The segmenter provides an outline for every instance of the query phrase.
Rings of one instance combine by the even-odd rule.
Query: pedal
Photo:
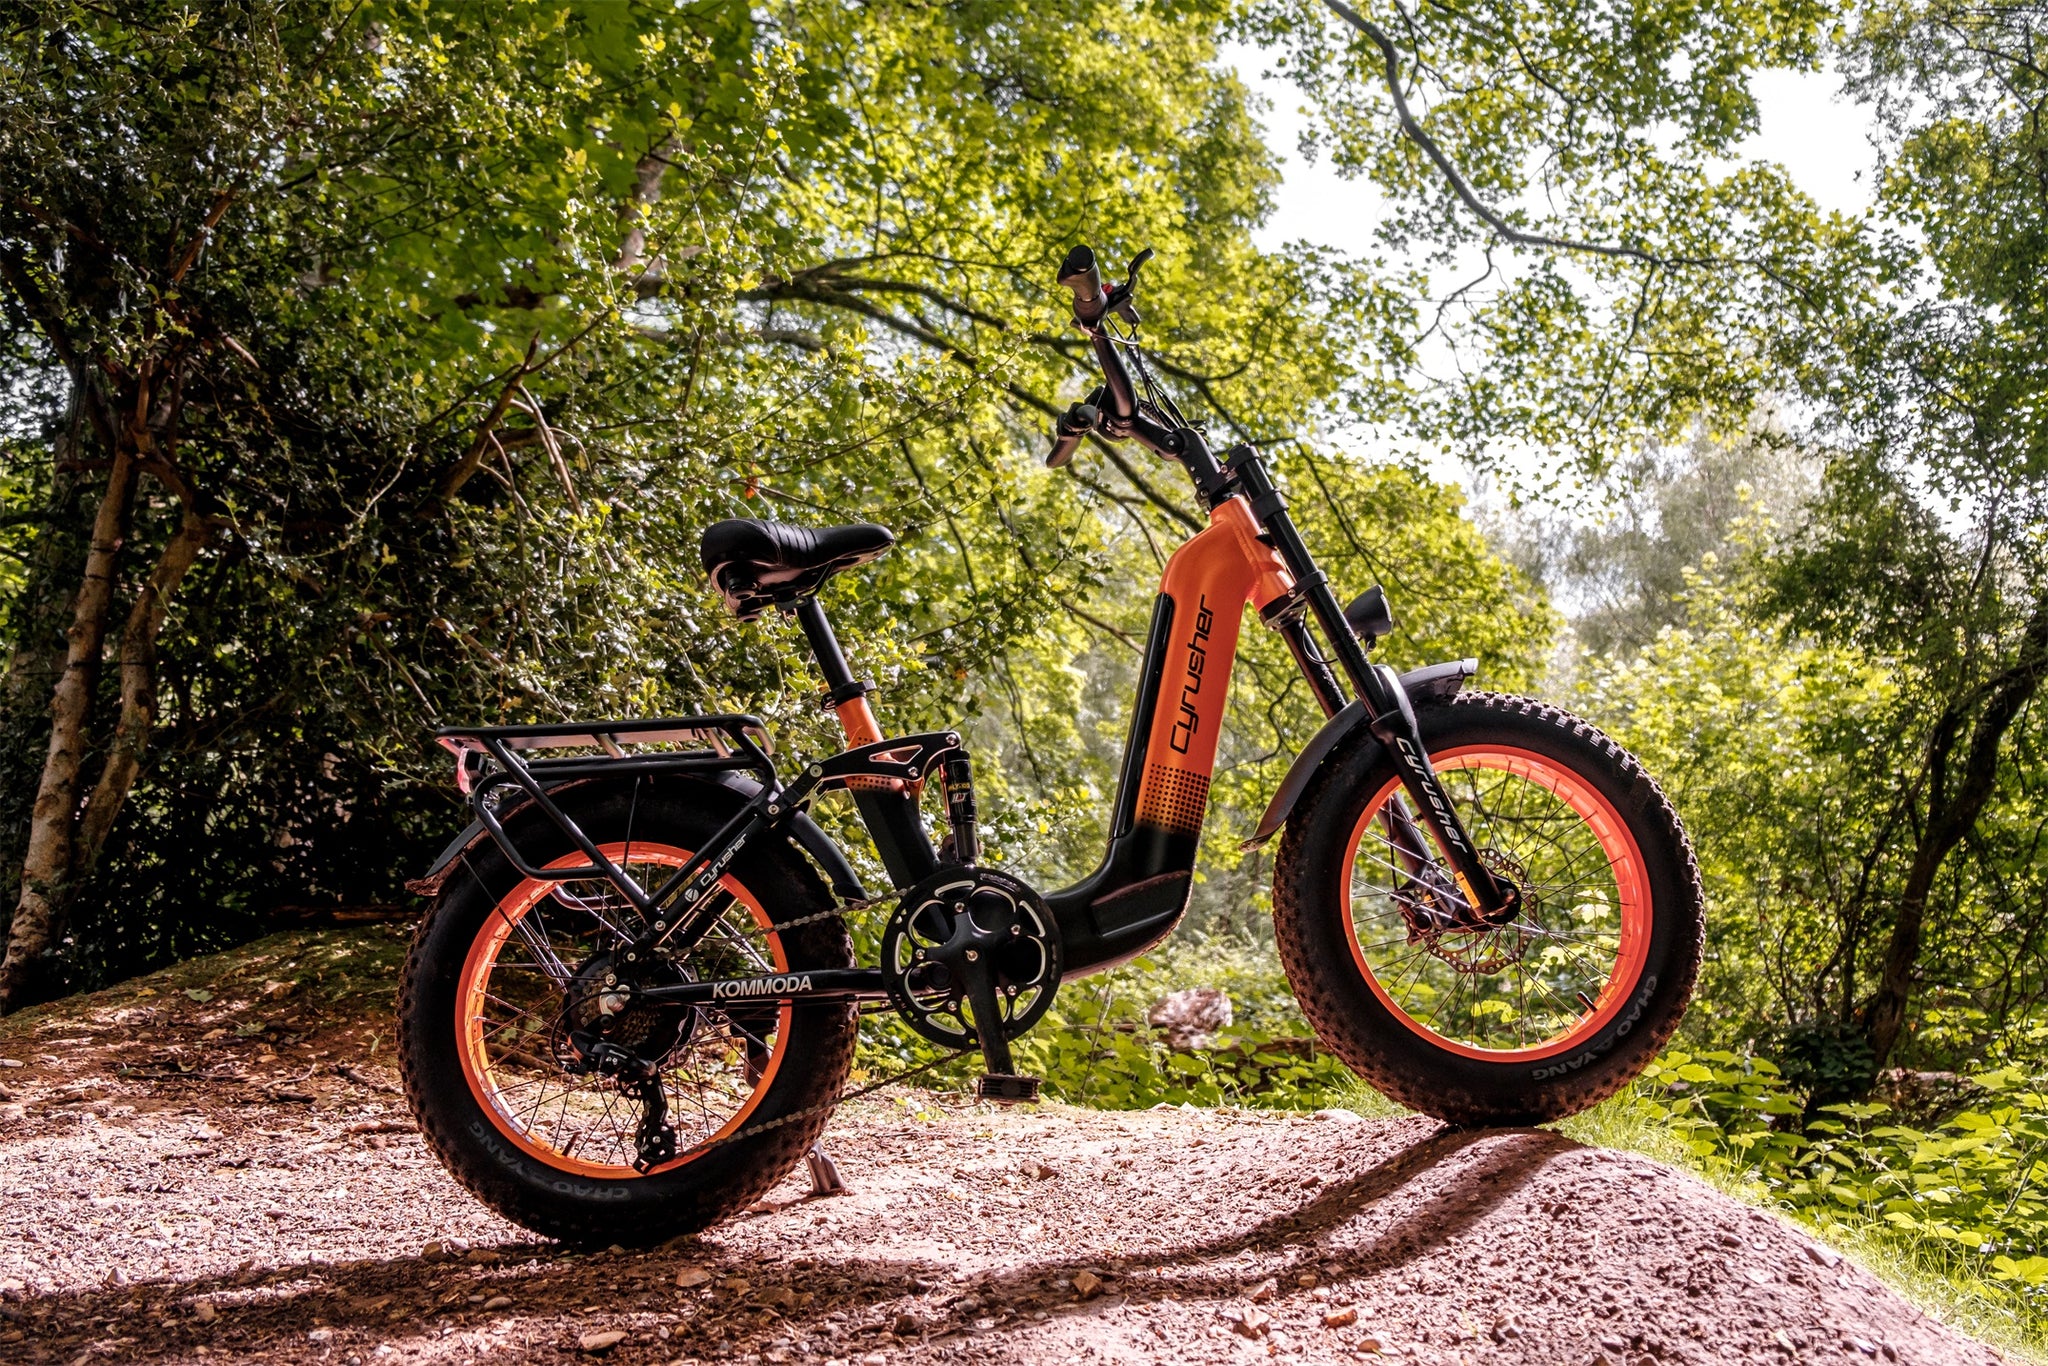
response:
[[[1024,1075],[992,1073],[977,1078],[975,1088],[976,1098],[999,1104],[1035,1103],[1039,1100],[1040,1078]]]

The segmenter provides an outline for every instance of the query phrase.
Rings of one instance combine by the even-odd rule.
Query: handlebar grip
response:
[[[1056,423],[1054,444],[1046,459],[1047,468],[1059,468],[1068,463],[1084,437],[1095,428],[1100,416],[1099,411],[1092,403],[1075,403]]]
[[[1057,282],[1073,291],[1075,298],[1075,314],[1081,321],[1091,323],[1101,318],[1106,306],[1098,264],[1091,247],[1079,244],[1068,253],[1061,266]]]

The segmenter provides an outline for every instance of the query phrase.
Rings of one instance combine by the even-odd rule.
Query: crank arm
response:
[[[636,1003],[723,1005],[738,1002],[769,1002],[787,1004],[820,1000],[887,1000],[882,971],[877,968],[815,970],[754,977],[694,982],[638,989],[633,997]]]

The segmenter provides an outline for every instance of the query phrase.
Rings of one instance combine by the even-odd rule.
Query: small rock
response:
[[[1608,1351],[1618,1353],[1625,1351],[1626,1344],[1621,1338],[1611,1335],[1604,1335],[1598,1339],[1600,1346]]]
[[[1055,1169],[1036,1159],[1026,1159],[1019,1167],[1020,1173],[1035,1180],[1049,1180],[1059,1175]]]
[[[886,1356],[882,1353],[877,1352],[867,1354],[861,1358],[861,1366],[887,1366]]]
[[[335,1329],[323,1327],[309,1330],[307,1334],[307,1341],[316,1344],[323,1344],[331,1342],[336,1336]]]
[[[1852,1337],[1847,1339],[1848,1344],[1858,1352],[1868,1357],[1875,1358],[1878,1354],[1876,1345],[1860,1338]]]
[[[508,1295],[501,1294],[492,1297],[484,1302],[483,1307],[486,1311],[496,1311],[512,1307],[514,1300]]]
[[[1296,1284],[1302,1289],[1313,1289],[1318,1283],[1318,1275],[1313,1271],[1305,1271],[1298,1274],[1296,1278]]]
[[[213,1304],[209,1301],[201,1300],[194,1305],[194,1316],[201,1323],[213,1323],[218,1317],[218,1312]]]
[[[1325,1312],[1322,1320],[1325,1326],[1331,1328],[1342,1328],[1354,1325],[1359,1318],[1355,1306]]]
[[[1319,1110],[1313,1113],[1312,1119],[1320,1121],[1331,1121],[1351,1123],[1363,1123],[1362,1116],[1349,1109],[1333,1107]]]
[[[912,1336],[918,1334],[921,1330],[922,1325],[917,1317],[906,1312],[898,1315],[892,1324],[891,1332],[897,1336]]]
[[[714,1278],[710,1271],[700,1266],[689,1266],[681,1269],[676,1273],[675,1283],[678,1288],[687,1289],[699,1287],[710,1283]]]
[[[1660,1364],[1655,1356],[1645,1353],[1636,1360],[1633,1366],[1660,1366]]]
[[[1273,1299],[1278,1290],[1278,1283],[1276,1278],[1268,1278],[1255,1286],[1248,1292],[1247,1297],[1254,1304],[1264,1303]]]
[[[1168,1045],[1176,1050],[1189,1051],[1208,1047],[1216,1031],[1233,1023],[1233,1010],[1228,995],[1218,988],[1198,987],[1168,994],[1154,1003],[1148,1012],[1147,1023],[1165,1032]]]
[[[1803,1247],[1806,1257],[1815,1264],[1824,1268],[1831,1269],[1839,1265],[1842,1259],[1840,1255],[1810,1242]]]
[[[1596,1353],[1587,1366],[1614,1366],[1613,1360],[1604,1353]]]
[[[1101,1278],[1094,1273],[1084,1269],[1075,1275],[1073,1283],[1076,1293],[1084,1300],[1093,1298],[1102,1293],[1104,1283]]]
[[[1247,1307],[1233,1323],[1234,1331],[1247,1338],[1257,1338],[1268,1332],[1270,1325],[1270,1316],[1257,1308]]]
[[[0,1068],[15,1069],[21,1068],[25,1065],[19,1060],[12,1058],[0,1057]]]
[[[0,1120],[12,1122],[26,1119],[26,1107],[20,1103],[0,1105]]]
[[[624,1331],[616,1330],[587,1333],[579,1337],[578,1344],[581,1351],[594,1354],[601,1354],[609,1351],[625,1340],[627,1335]]]

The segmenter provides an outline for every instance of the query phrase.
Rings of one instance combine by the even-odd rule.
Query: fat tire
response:
[[[793,1168],[826,1126],[851,1066],[859,1023],[851,1003],[816,1002],[795,1006],[785,1055],[747,1127],[782,1118],[788,1122],[713,1147],[677,1169],[613,1180],[570,1173],[548,1166],[504,1140],[468,1087],[454,1025],[455,994],[469,948],[497,903],[523,880],[487,839],[468,850],[419,926],[400,982],[398,1042],[405,1093],[427,1144],[462,1185],[497,1213],[545,1237],[582,1245],[651,1245],[708,1227],[759,1199]],[[740,803],[730,791],[696,781],[656,778],[631,785],[577,788],[557,798],[597,844],[628,838],[700,850]],[[828,910],[835,902],[817,872],[786,841],[750,841],[729,868],[777,923]],[[790,971],[814,971],[855,966],[845,922],[834,917],[781,932]],[[574,850],[572,842],[538,812],[507,824],[523,856],[535,867]]]
[[[1648,956],[1632,990],[1653,980],[1639,1002],[1566,1057],[1498,1062],[1475,1059],[1433,1044],[1402,1024],[1372,990],[1352,955],[1342,893],[1350,837],[1370,801],[1396,772],[1381,744],[1361,726],[1325,759],[1288,824],[1275,861],[1274,920],[1279,954],[1297,1000],[1319,1039],[1367,1083],[1397,1103],[1461,1126],[1525,1125],[1553,1120],[1584,1110],[1618,1091],[1641,1072],[1676,1029],[1689,1002],[1704,948],[1704,900],[1697,864],[1682,824],[1664,793],[1633,756],[1601,731],[1555,706],[1521,697],[1475,691],[1416,711],[1426,750],[1436,752],[1457,745],[1491,742],[1531,749],[1565,765],[1594,785],[1621,814],[1638,846],[1649,879],[1652,919]]]

